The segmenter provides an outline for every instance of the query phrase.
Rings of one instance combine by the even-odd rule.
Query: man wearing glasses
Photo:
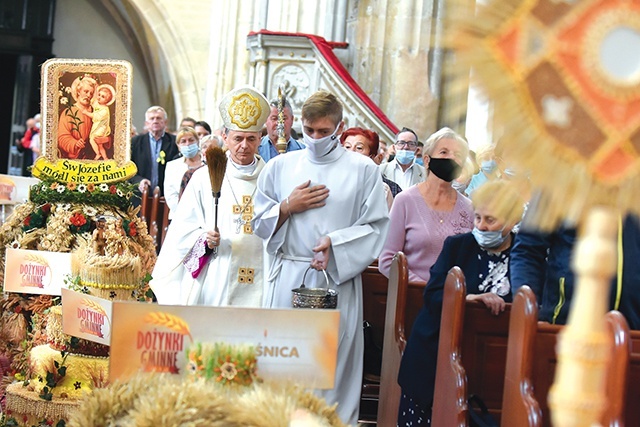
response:
[[[416,151],[418,147],[418,138],[415,132],[409,128],[403,127],[400,132],[396,135],[396,139],[394,146],[396,153],[395,158],[391,161],[380,166],[383,176],[388,179],[398,184],[402,189],[406,189],[426,179],[426,171],[424,167],[415,162],[416,155]]]

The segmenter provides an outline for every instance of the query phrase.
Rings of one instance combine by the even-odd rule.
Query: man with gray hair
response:
[[[132,183],[138,183],[138,188],[141,193],[148,187],[152,190],[158,185],[162,193],[164,182],[165,168],[167,162],[176,158],[179,153],[174,134],[166,133],[167,114],[163,107],[157,106],[152,106],[145,112],[145,125],[148,130],[148,133],[137,135],[132,138],[131,143],[131,160],[137,165],[137,174],[131,180]]]
[[[384,177],[396,183],[404,190],[418,183],[423,182],[426,178],[426,171],[424,167],[415,162],[416,152],[419,144],[417,134],[409,128],[403,127],[397,135],[394,144],[396,154],[393,160],[379,166]]]
[[[266,122],[267,135],[262,138],[259,148],[259,154],[266,163],[272,158],[279,154],[276,145],[278,138],[278,131],[277,127],[278,121],[278,100],[274,99],[270,101],[271,111]],[[284,135],[287,142],[286,152],[303,149],[306,147],[291,137],[292,126],[294,118],[291,105],[286,100],[283,111],[284,117]]]

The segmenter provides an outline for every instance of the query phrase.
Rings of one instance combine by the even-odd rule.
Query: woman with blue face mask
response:
[[[512,185],[508,181],[496,180],[487,183],[474,192],[472,199],[474,207],[474,227],[472,232],[448,237],[437,260],[430,270],[431,274],[423,296],[424,304],[414,323],[401,363],[398,380],[402,390],[398,422],[399,426],[412,425],[428,425],[434,393],[436,366],[444,284],[448,270],[457,265],[464,272],[468,301],[481,301],[495,316],[503,311],[507,302],[511,302],[512,297],[509,279],[509,258],[513,237],[512,228],[522,217],[524,202]],[[422,416],[423,423],[416,422],[418,416]]]
[[[174,212],[179,200],[181,184],[185,173],[190,173],[204,165],[203,156],[200,150],[198,134],[194,128],[188,127],[181,128],[176,136],[176,143],[182,157],[170,161],[166,164],[164,185],[164,195],[169,212],[169,219],[172,219],[172,212]]]
[[[478,150],[476,156],[476,160],[480,169],[471,179],[466,189],[466,195],[470,197],[475,190],[487,182],[497,179],[500,176],[497,162],[495,158],[495,147],[492,145],[487,145]]]

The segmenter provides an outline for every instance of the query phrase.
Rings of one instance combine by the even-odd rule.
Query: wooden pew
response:
[[[379,405],[377,421],[379,426],[395,426],[400,390],[396,382],[400,359],[406,342],[408,318],[414,319],[422,304],[422,288],[418,292],[417,284],[408,284],[408,292],[398,293],[402,270],[407,265],[403,255],[393,260],[405,266],[396,265],[398,276],[391,274],[388,299],[397,303],[388,305],[384,279],[380,278],[376,267],[370,267],[362,278],[365,291],[365,318],[374,324],[377,331],[382,323],[385,331],[383,350],[383,365],[379,394],[383,403]],[[507,314],[492,317],[482,303],[466,302],[461,357],[467,376],[467,391],[463,395],[475,393],[481,396],[498,421],[503,407],[504,384],[499,380],[506,377],[507,337],[510,327],[508,318],[511,308],[508,303]],[[542,412],[542,425],[550,426],[550,418],[547,403],[548,392],[553,382],[556,362],[555,347],[558,333],[563,327],[537,321],[537,316],[530,313],[526,317],[533,318],[536,329],[534,352],[535,356],[531,361],[531,369],[533,394]],[[626,402],[634,402],[640,394],[640,331],[630,331],[631,355],[625,381],[620,379],[613,381],[612,385],[617,383],[617,391],[626,390]],[[640,405],[628,404],[623,406],[624,414],[622,418],[628,426],[640,425]],[[368,384],[370,402],[377,401],[377,390],[374,385]],[[379,313],[386,306],[385,320],[381,321],[374,313]],[[405,317],[400,315],[398,304],[404,304]],[[416,305],[415,314],[411,316],[408,312]],[[407,296],[413,289],[416,293],[415,297]],[[521,424],[502,422],[504,426]],[[387,319],[395,319],[390,327]],[[535,308],[535,304],[528,304],[529,309]],[[403,298],[404,302],[398,301],[398,295]],[[366,283],[376,283],[368,288]],[[617,425],[610,422],[602,425]]]
[[[160,198],[160,187],[156,186],[153,192],[153,196],[151,202],[150,216],[148,221],[149,233],[153,240],[156,246],[156,252],[159,252],[159,234],[158,217]]]
[[[382,427],[391,427],[396,425],[398,409],[401,393],[400,387],[397,383],[397,378],[400,361],[406,345],[405,325],[406,295],[408,287],[408,270],[406,258],[402,252],[397,252],[392,261],[388,284],[384,330],[384,337],[382,367],[380,383],[380,395],[377,420],[378,425]]]
[[[612,344],[612,358],[609,364],[607,374],[606,394],[608,399],[608,404],[601,420],[603,426],[617,427],[624,425],[624,410],[627,397],[626,394],[626,384],[628,376],[630,355],[631,351],[630,332],[628,324],[623,315],[617,311],[611,311],[606,314],[606,319],[611,336]],[[632,402],[636,400],[637,396],[632,401],[629,396],[629,401]],[[638,425],[637,419],[635,424],[626,424],[629,425]]]
[[[166,235],[169,223],[168,216],[168,210],[164,197],[160,197],[160,189],[157,185],[151,194],[147,186],[141,196],[141,201],[139,214],[140,218],[146,222],[149,235],[153,238],[156,248],[156,252],[159,253],[162,244]]]
[[[455,427],[467,425],[467,375],[462,363],[461,354],[463,327],[465,312],[466,286],[464,276],[459,268],[455,267],[447,274],[444,290],[440,334],[438,348],[438,356],[432,417],[432,426],[448,426]]]
[[[400,316],[401,328],[404,332],[398,338],[405,341],[422,306],[424,283],[407,283],[408,275],[399,277],[400,282],[389,292],[389,280],[378,271],[377,263],[368,267],[362,276],[364,299],[363,318],[372,325],[372,335],[374,344],[384,350],[388,338],[390,348],[394,346],[395,335],[386,334],[386,318],[395,319],[396,313],[401,313],[398,309],[398,300],[397,290],[401,287],[407,291],[403,293],[402,301],[404,316]],[[360,421],[371,423],[380,422],[379,416],[381,409],[378,404],[383,381],[382,377],[386,374],[387,383],[392,386],[396,383],[399,364],[391,365],[385,360],[383,355],[382,373],[377,381],[365,372],[361,402]],[[407,270],[405,255],[400,252],[394,260],[400,270]],[[399,395],[396,403],[389,403],[388,407],[395,404],[395,413],[399,402]],[[388,304],[388,298],[395,300],[397,304]],[[387,418],[391,420],[390,414],[386,413]],[[395,427],[395,418],[392,423]]]
[[[528,286],[524,286],[517,293],[513,302],[509,327],[509,336],[504,384],[501,425],[506,426],[522,426],[539,427],[542,422],[542,412],[533,392],[533,387],[531,379],[533,367],[534,349],[538,315],[538,310],[535,295]]]
[[[563,327],[537,321],[537,307],[534,293],[527,287],[523,287],[515,296],[509,330],[509,339],[503,398],[502,419],[501,424],[505,426],[526,426],[535,427],[552,425],[547,401],[548,392],[553,382],[557,360],[555,351],[558,335]],[[606,384],[609,401],[601,422],[603,426],[617,426],[624,425],[623,418],[625,395],[625,385],[627,377],[630,348],[628,324],[619,312],[613,311],[606,314],[606,318],[611,335],[612,349],[612,358],[609,364]],[[637,421],[626,425],[638,425]]]
[[[640,330],[632,330],[630,334],[631,348],[631,353],[629,363],[629,368],[627,376],[626,401],[627,402],[624,413],[625,426],[640,426],[640,405],[636,404],[640,395]]]
[[[468,376],[466,395],[473,393],[481,396],[494,416],[499,419],[502,397],[504,371],[506,363],[506,351],[508,327],[508,319],[511,305],[507,304],[506,311],[494,317],[481,302],[466,302],[463,296],[464,305],[463,330],[461,345],[462,360]],[[400,252],[394,258],[390,275],[386,310],[382,373],[380,387],[380,404],[378,408],[378,425],[383,426],[395,426],[400,395],[400,389],[396,382],[401,357],[408,336],[406,332],[408,319],[414,320],[422,306],[422,296],[423,286],[420,291],[409,282],[406,293],[400,284],[409,280],[403,276],[406,268],[406,258]],[[413,306],[416,313],[409,316]],[[441,392],[436,384],[436,395]],[[458,281],[464,278],[453,275]],[[417,295],[409,295],[412,289]],[[443,313],[451,310],[443,308]],[[457,268],[453,270],[462,274]],[[447,379],[456,383],[451,377]],[[443,321],[445,327],[449,324]],[[440,357],[438,363],[440,369]]]
[[[506,361],[509,321],[511,304],[506,304],[505,310],[497,316],[492,314],[482,302],[476,301],[465,302],[465,311],[462,338],[462,362],[467,374],[467,396],[472,394],[480,396],[496,420],[500,420]]]
[[[495,419],[499,421],[502,404],[503,381],[506,363],[506,350],[508,331],[508,321],[512,304],[507,304],[504,311],[495,317],[483,303],[476,301],[466,302],[466,293],[464,289],[464,277],[460,269],[454,268],[449,272],[444,292],[434,399],[432,418],[432,426],[467,426],[467,397],[472,394],[480,396]]]
[[[141,219],[147,223],[147,229],[148,227],[148,220],[150,217],[150,208],[151,206],[149,194],[149,188],[147,185],[141,195],[141,199],[139,215]]]

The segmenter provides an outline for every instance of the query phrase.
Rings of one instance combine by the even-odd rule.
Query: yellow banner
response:
[[[131,160],[122,166],[119,166],[114,160],[110,160],[90,163],[82,161],[77,161],[65,159],[53,163],[44,157],[38,158],[33,166],[32,172],[33,176],[42,179],[51,179],[59,182],[92,183],[97,184],[124,181],[134,176],[138,170],[136,166]]]

